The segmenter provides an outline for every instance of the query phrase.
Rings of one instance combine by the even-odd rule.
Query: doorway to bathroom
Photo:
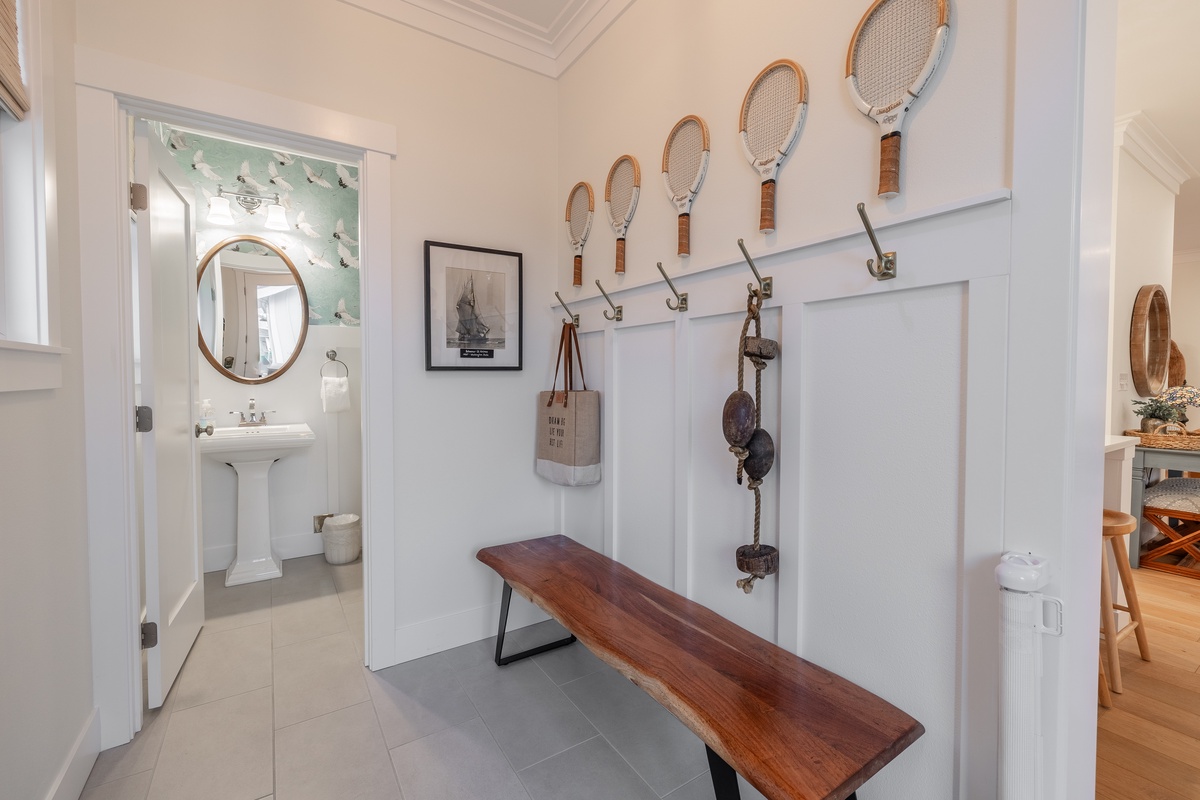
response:
[[[230,380],[262,410],[293,402],[321,407],[320,377],[330,349],[357,380],[360,427],[349,434],[339,418],[337,497],[360,496],[365,569],[363,573],[364,661],[375,670],[394,663],[395,634],[393,466],[391,352],[392,342],[390,162],[395,153],[395,130],[392,126],[205,79],[131,67],[118,57],[82,50],[77,56],[78,74],[90,76],[77,86],[80,139],[80,230],[85,243],[81,283],[87,300],[81,313],[90,333],[83,355],[88,424],[87,458],[95,684],[105,748],[128,741],[142,723],[141,630],[142,598],[138,539],[134,421],[126,409],[134,405],[132,276],[133,239],[130,234],[127,178],[132,118],[153,119],[185,136],[202,134],[237,143],[265,143],[269,151],[333,164],[330,177],[317,165],[313,176],[340,190],[337,163],[358,186],[361,226],[356,237],[344,218],[345,235],[358,241],[357,251],[347,248],[359,267],[337,265],[334,271],[359,273],[358,314],[347,295],[343,317],[338,317],[340,295],[331,299],[329,309],[340,324],[314,327],[319,338],[358,335],[359,355],[350,339],[305,348],[290,372],[313,381],[302,397],[267,394],[271,382],[253,388]],[[323,504],[282,548],[316,549],[312,516],[341,510]],[[302,481],[321,485],[321,499],[329,496],[330,476],[326,470],[319,479],[303,474]],[[269,188],[271,170],[264,163],[248,177]],[[313,241],[293,214],[288,216],[289,234]],[[240,162],[231,177],[214,170],[219,177],[245,188]],[[359,461],[358,477],[346,478],[345,460]],[[205,559],[198,557],[193,582],[201,582]],[[225,409],[218,398],[197,393],[197,399],[209,398],[215,411]],[[205,545],[207,559],[219,558],[219,547]],[[335,243],[325,250],[341,260]],[[293,184],[276,163],[276,173]],[[314,256],[330,261],[310,245]]]
[[[161,705],[203,623],[205,633],[230,627],[229,603],[257,611],[263,604],[321,605],[323,625],[304,627],[312,637],[347,628],[362,642],[361,564],[340,567],[343,593],[313,582],[312,592],[282,591],[282,571],[300,569],[298,559],[320,555],[340,565],[358,562],[362,511],[361,360],[358,165],[291,151],[275,143],[235,140],[190,127],[139,118],[133,121],[133,181],[149,185],[149,207],[133,215],[135,332],[135,394],[151,394],[161,425],[137,438],[138,478],[142,480],[142,563],[146,605],[196,606],[189,631],[186,613],[158,623],[162,647],[146,651],[148,708]],[[291,435],[293,427],[304,434],[275,444],[269,455],[236,447]],[[189,561],[198,551],[205,581],[189,582]],[[260,626],[276,647],[284,633]],[[188,657],[188,673],[195,682],[196,659]],[[253,622],[255,614],[238,613],[238,620]]]

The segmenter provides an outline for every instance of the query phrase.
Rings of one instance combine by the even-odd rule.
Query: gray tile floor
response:
[[[206,623],[162,709],[147,713],[142,731],[128,744],[101,753],[81,800],[258,800],[352,799],[458,800],[713,800],[703,744],[668,712],[577,643],[500,669],[492,663],[493,638],[372,673],[362,666],[362,562],[333,567],[317,556],[286,561],[282,579],[225,588],[223,571],[206,575]],[[550,621],[508,634],[506,648],[509,652],[561,637],[563,630]],[[761,796],[743,784],[745,800]]]

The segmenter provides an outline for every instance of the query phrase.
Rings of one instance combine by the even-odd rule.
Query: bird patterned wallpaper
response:
[[[303,280],[308,297],[310,325],[358,325],[360,313],[359,248],[359,197],[356,167],[215,138],[156,124],[159,135],[197,189],[197,257],[201,259],[214,244],[233,235],[248,234],[265,238],[280,247],[294,263]],[[219,185],[227,191],[279,196],[290,228],[285,232],[265,228],[266,203],[252,215],[229,197],[235,225],[217,225],[207,222],[207,200],[216,195]]]

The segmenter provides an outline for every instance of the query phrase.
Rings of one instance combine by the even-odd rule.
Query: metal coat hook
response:
[[[622,321],[623,317],[623,305],[615,305],[608,294],[597,279],[595,283],[613,310],[614,314],[610,315],[608,311],[603,311],[604,317],[611,321]]]
[[[758,282],[760,294],[763,299],[768,299],[772,297],[773,291],[773,280],[770,276],[763,278],[757,269],[753,260],[749,254],[744,244],[744,240],[739,238],[737,243],[742,252],[744,257]],[[747,284],[747,289],[753,293],[753,284]]]
[[[559,292],[555,291],[555,295],[561,305],[570,317],[570,319],[562,319],[563,324],[568,324],[568,321],[576,327],[578,327],[580,323],[579,315],[572,312],[562,298]]]
[[[673,305],[671,299],[665,299],[668,309],[683,312],[688,310],[688,292],[682,293],[678,292],[675,286],[663,268],[662,262],[658,262],[657,267],[677,299],[677,303]]]
[[[870,274],[878,280],[884,280],[896,278],[896,255],[894,251],[883,253],[872,226],[865,211],[864,204],[860,202],[856,207],[879,260],[880,268],[876,269],[874,259],[868,259],[866,263]]]

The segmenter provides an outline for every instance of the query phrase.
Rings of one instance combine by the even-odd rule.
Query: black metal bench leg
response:
[[[574,643],[577,639],[573,634],[569,637],[507,656],[503,656],[503,647],[512,592],[511,586],[505,581],[503,585],[495,658],[496,666],[504,666],[510,663]]]
[[[736,771],[706,744],[706,751],[716,800],[740,800],[740,792]]]
[[[706,751],[715,793],[716,800],[740,800],[740,789],[738,784],[736,771],[706,744]],[[848,796],[845,800],[856,800],[856,792]]]

